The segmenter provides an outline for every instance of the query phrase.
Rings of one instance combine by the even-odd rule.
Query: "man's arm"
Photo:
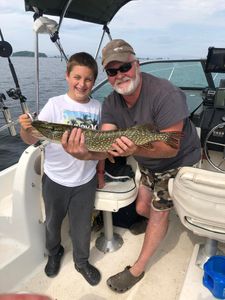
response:
[[[157,141],[153,143],[152,144],[153,148],[146,148],[143,146],[136,146],[132,141],[125,137],[120,138],[115,141],[117,142],[112,145],[113,151],[109,151],[110,154],[115,157],[120,156],[128,156],[133,155],[146,157],[153,158],[167,158],[176,156],[179,150],[180,145],[180,141],[178,139],[178,147],[179,148],[175,149],[165,143],[161,141]],[[182,132],[183,126],[183,121],[181,121],[177,123],[161,131],[161,132],[165,132],[176,131]]]

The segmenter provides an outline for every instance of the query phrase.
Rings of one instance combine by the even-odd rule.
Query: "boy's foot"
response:
[[[92,265],[87,262],[85,266],[79,267],[75,264],[75,268],[78,272],[82,274],[82,275],[86,280],[89,284],[93,286],[98,284],[99,283],[101,279],[101,275],[97,268],[96,268]]]
[[[60,248],[57,254],[48,257],[48,261],[45,267],[45,272],[48,277],[53,277],[57,275],[59,271],[60,267],[61,260],[63,256],[64,252],[64,250],[63,246],[60,246]]]

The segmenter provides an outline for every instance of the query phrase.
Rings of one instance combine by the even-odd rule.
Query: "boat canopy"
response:
[[[115,15],[120,8],[132,0],[47,0],[25,0],[25,11],[36,11],[37,8],[40,13],[50,15],[57,16],[61,17],[63,12],[65,11],[64,17],[69,18],[75,19],[88,22],[105,25],[109,23]]]
[[[66,55],[60,42],[59,35],[61,25],[64,18],[68,18],[91,23],[98,24],[103,26],[103,31],[101,39],[95,55],[95,59],[97,58],[102,44],[105,33],[107,34],[110,40],[112,40],[108,24],[119,10],[122,7],[132,0],[24,0],[25,6],[25,11],[33,11],[34,24],[33,28],[35,32],[36,36],[35,58],[36,60],[36,101],[37,105],[36,112],[39,113],[39,81],[38,40],[38,33],[48,33],[52,42],[57,46],[62,58],[64,58],[67,63],[68,60],[67,55]],[[44,17],[44,15],[59,16],[59,23],[57,24],[53,23],[49,18]]]

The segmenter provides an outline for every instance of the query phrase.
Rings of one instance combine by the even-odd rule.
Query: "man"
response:
[[[175,176],[181,166],[193,165],[200,160],[200,153],[201,145],[195,128],[189,119],[189,114],[184,93],[179,89],[166,80],[158,78],[148,74],[140,72],[140,67],[133,48],[124,40],[117,39],[109,42],[102,50],[102,64],[107,74],[109,83],[111,84],[114,90],[106,99],[103,104],[102,111],[102,130],[108,130],[120,128],[125,128],[140,124],[152,124],[161,131],[169,132],[172,131],[183,131],[184,137],[178,143],[178,149],[173,148],[163,142],[159,141],[153,143],[153,148],[139,147],[126,137],[119,138],[112,146],[113,150],[108,153],[114,157],[134,155],[139,164],[142,175],[136,206],[137,212],[149,219],[145,234],[143,245],[138,258],[132,266],[127,267],[121,272],[109,278],[107,281],[108,286],[113,290],[117,292],[125,292],[143,278],[145,269],[149,260],[167,233],[169,211],[173,205],[167,190],[168,179]]]
[[[112,146],[113,151],[108,151],[109,158],[133,155],[138,162],[142,174],[136,206],[137,212],[149,219],[146,229],[144,240],[141,251],[135,263],[131,266],[126,267],[123,271],[111,277],[107,281],[108,286],[113,290],[120,293],[128,290],[143,278],[147,264],[167,233],[169,211],[173,205],[168,193],[167,187],[169,178],[175,176],[181,166],[192,166],[200,160],[200,153],[201,145],[195,127],[189,119],[189,114],[184,93],[178,88],[172,85],[169,81],[141,72],[134,50],[126,41],[118,39],[109,42],[102,50],[102,63],[108,77],[109,82],[114,90],[105,100],[102,107],[102,130],[108,130],[120,128],[125,128],[141,124],[152,124],[161,131],[167,132],[174,131],[183,132],[184,138],[179,139],[177,150],[160,141],[154,142],[151,147],[138,147],[132,141],[125,137],[118,138]],[[62,139],[62,145],[67,152],[79,159],[93,159],[98,154],[89,152],[86,148],[84,136],[80,129],[74,129],[69,136],[66,132]],[[99,152],[97,159],[105,159],[107,155]]]

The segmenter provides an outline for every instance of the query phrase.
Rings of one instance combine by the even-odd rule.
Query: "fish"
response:
[[[179,131],[163,132],[157,131],[151,124],[138,125],[125,129],[121,129],[105,131],[90,129],[72,125],[55,123],[45,122],[47,121],[34,120],[31,124],[35,129],[32,135],[41,140],[47,140],[54,143],[61,143],[61,138],[65,131],[71,132],[73,128],[81,128],[85,138],[85,142],[86,146],[89,151],[100,152],[106,152],[113,149],[111,147],[117,138],[124,136],[131,140],[135,145],[139,146],[152,148],[151,143],[158,141],[162,141],[167,144],[173,148],[177,149],[180,139],[183,135],[183,133]]]

